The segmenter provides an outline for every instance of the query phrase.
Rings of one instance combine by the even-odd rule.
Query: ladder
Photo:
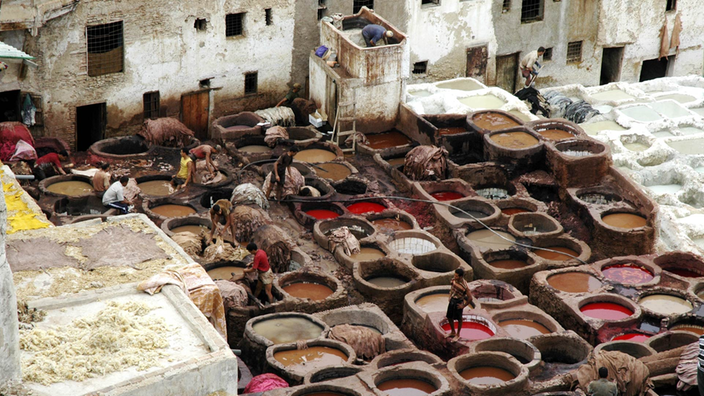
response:
[[[345,152],[355,152],[356,150],[357,133],[356,128],[356,90],[354,90],[352,100],[347,102],[338,103],[333,128],[333,142]],[[350,135],[354,135],[352,145],[350,148],[342,148],[340,143],[344,144],[344,140]],[[351,129],[347,129],[343,128],[343,124],[349,127],[351,123]]]

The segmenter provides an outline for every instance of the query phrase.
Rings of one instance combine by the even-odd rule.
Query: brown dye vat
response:
[[[563,261],[571,259],[574,257],[579,257],[579,253],[571,249],[565,247],[557,246],[552,246],[544,248],[548,249],[555,250],[566,254],[564,254],[543,250],[539,250],[537,249],[532,252],[537,255],[547,260]]]
[[[546,130],[536,131],[547,140],[557,141],[576,137],[574,135],[564,130],[558,129],[550,129]]]
[[[463,127],[450,127],[446,128],[439,128],[438,130],[438,134],[442,136],[447,135],[451,135],[468,132],[467,131],[467,129]]]
[[[516,207],[512,207],[514,208],[505,208],[501,210],[503,214],[507,215],[509,216],[514,214],[521,213],[531,212],[530,210],[522,208]]]
[[[185,225],[183,226],[176,227],[172,229],[171,228],[171,232],[176,233],[186,232],[190,232],[194,234],[199,235],[204,231],[209,231],[209,228],[203,226],[197,225]]]
[[[527,133],[523,132],[511,132],[507,133],[498,133],[490,136],[490,139],[500,146],[511,149],[520,149],[524,148],[531,147],[539,143],[538,139],[531,135]]]
[[[255,323],[252,328],[255,333],[271,341],[275,344],[289,343],[298,341],[318,338],[323,330],[323,328],[308,319],[299,317],[282,317],[284,318],[268,319]]]
[[[670,329],[672,330],[685,331],[686,331],[694,333],[698,335],[700,335],[704,334],[704,327],[693,325],[677,325]]]
[[[646,225],[647,221],[644,217],[637,215],[629,213],[615,213],[602,217],[602,221],[607,224],[614,227],[626,229],[638,228]]]
[[[325,162],[333,160],[337,157],[336,154],[330,151],[322,149],[307,149],[298,152],[293,158],[299,161],[308,162],[312,163]]]
[[[595,291],[601,287],[602,283],[596,278],[588,273],[580,272],[566,272],[562,273],[556,274],[546,278],[549,285],[558,290],[570,293],[582,293]]]
[[[392,166],[405,165],[405,157],[401,157],[399,158],[395,158],[387,159],[386,161]]]
[[[268,153],[272,151],[272,149],[267,146],[263,145],[246,145],[248,146],[244,146],[237,149],[238,151],[252,154],[259,153]],[[251,127],[246,127],[249,128]]]
[[[374,260],[385,257],[386,253],[379,249],[368,247],[361,247],[360,252],[349,256],[356,261],[367,261]]]
[[[432,385],[426,382],[416,379],[403,378],[399,379],[394,379],[386,381],[378,385],[377,388],[383,391],[390,396],[417,396],[426,395],[435,392],[437,389]]]
[[[244,268],[237,267],[231,266],[227,266],[225,267],[221,267],[213,269],[207,271],[208,275],[214,280],[219,279],[227,280],[231,278],[233,272],[237,276],[244,274]]]
[[[404,221],[393,218],[382,218],[371,221],[372,225],[380,229],[381,231],[386,233],[396,231],[407,230],[412,229],[412,225]]]
[[[385,288],[390,288],[399,286],[403,285],[408,282],[400,278],[392,277],[381,276],[379,277],[375,277],[366,279],[366,281],[378,287]]]
[[[488,263],[493,267],[503,269],[509,269],[507,270],[523,268],[529,265],[526,261],[520,260],[516,260],[509,259],[505,260],[497,260]]]
[[[336,181],[342,180],[351,175],[351,170],[347,167],[343,165],[339,164],[331,163],[325,163],[316,165],[316,172],[318,176]]]
[[[485,212],[471,210],[463,209],[463,211],[457,211],[451,212],[452,216],[459,218],[470,219],[481,219],[486,217],[488,216]]]
[[[167,196],[173,193],[174,191],[169,180],[153,180],[144,182],[138,184],[138,186],[144,194],[155,196]]]
[[[366,135],[369,142],[369,146],[373,149],[381,149],[410,144],[411,140],[410,139],[398,131],[394,130],[385,133],[377,134],[372,134]]]
[[[497,113],[482,113],[476,115],[472,118],[472,122],[477,126],[483,129],[491,131],[508,128],[520,125],[512,119]]]
[[[150,210],[155,213],[161,216],[169,218],[176,217],[181,217],[189,215],[196,213],[196,210],[188,206],[183,205],[171,204],[164,204],[151,208]]]
[[[427,312],[444,312],[447,310],[449,301],[449,293],[435,293],[433,294],[426,295],[420,298],[415,301],[416,305],[424,311]]]
[[[56,194],[60,194],[68,196],[80,196],[89,194],[93,193],[94,189],[89,183],[81,181],[71,180],[73,181],[68,181],[58,182],[50,185],[45,188],[51,192]]]
[[[282,288],[290,295],[297,298],[306,298],[315,301],[321,301],[328,297],[334,293],[332,289],[325,285],[316,283],[299,282],[288,285]]]
[[[511,337],[519,339],[525,339],[539,335],[552,333],[549,329],[537,322],[525,319],[513,319],[499,322],[498,324],[507,331]]]
[[[495,367],[484,366],[482,367],[473,367],[459,372],[460,376],[474,385],[497,385],[514,379],[516,376],[506,370]]]
[[[287,350],[274,353],[274,358],[285,367],[300,365],[305,365],[306,367],[315,366],[321,366],[339,365],[347,361],[348,356],[338,349],[322,346],[312,346],[305,349],[297,350]]]
[[[503,231],[493,231],[485,229],[481,229],[467,234],[467,238],[479,247],[486,249],[495,249],[493,250],[507,249],[513,246],[513,241],[515,241],[515,237],[508,233]],[[507,241],[494,233],[497,233],[507,239]]]

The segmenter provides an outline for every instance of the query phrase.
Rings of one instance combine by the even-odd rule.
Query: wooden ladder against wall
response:
[[[355,90],[351,101],[338,103],[335,120],[333,127],[333,142],[345,152],[356,152],[356,142],[357,138],[356,133],[356,90]],[[342,148],[340,143],[344,144],[346,137],[352,135],[353,135],[353,142],[351,148]],[[346,129],[345,127],[349,128],[351,125],[351,129]]]

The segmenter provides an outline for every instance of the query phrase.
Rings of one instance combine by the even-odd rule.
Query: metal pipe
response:
[[[16,174],[14,175],[15,179],[20,180],[34,180],[35,178],[35,176],[33,175],[18,175]]]

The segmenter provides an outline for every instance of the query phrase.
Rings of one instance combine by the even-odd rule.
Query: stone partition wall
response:
[[[15,293],[12,274],[6,258],[5,247],[5,242],[7,223],[7,210],[5,202],[4,195],[0,194],[0,357],[0,386],[11,380],[18,379],[20,375],[20,366],[19,339],[18,324]]]

